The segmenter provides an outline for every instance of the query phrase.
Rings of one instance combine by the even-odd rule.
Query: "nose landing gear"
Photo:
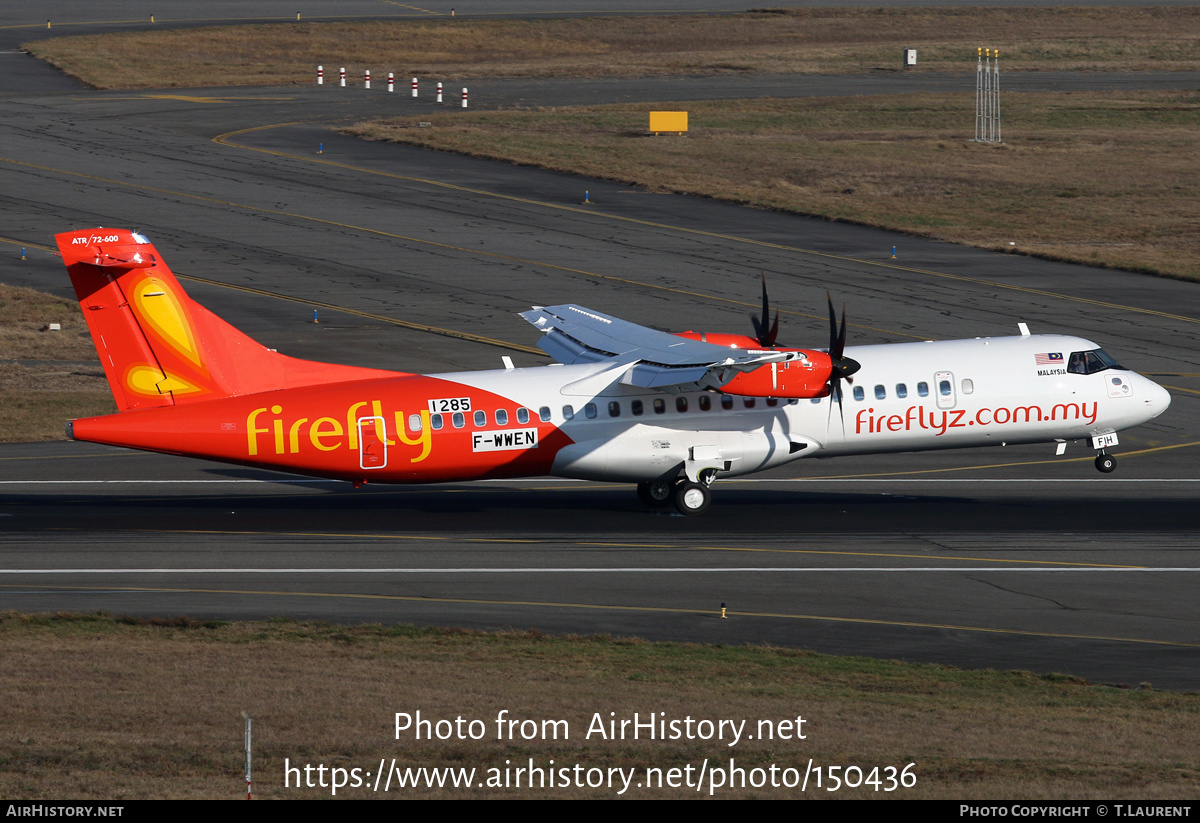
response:
[[[1097,470],[1103,473],[1110,473],[1114,471],[1116,467],[1116,460],[1114,456],[1110,455],[1102,451],[1096,456],[1095,463]]]

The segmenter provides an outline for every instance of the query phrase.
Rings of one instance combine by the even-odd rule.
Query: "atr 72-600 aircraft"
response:
[[[714,479],[746,475],[802,458],[1043,442],[1091,441],[1100,471],[1113,471],[1117,431],[1152,420],[1168,407],[1171,397],[1161,386],[1124,368],[1094,343],[1073,337],[1023,334],[1017,337],[845,347],[845,312],[839,329],[831,301],[829,350],[792,349],[775,346],[779,315],[770,326],[765,286],[756,336],[651,330],[577,305],[536,308],[521,315],[543,334],[539,345],[562,365],[427,375],[300,361],[265,348],[192,301],[145,237],[125,229],[95,229],[61,234],[56,238],[119,409],[118,414],[75,420],[67,428],[74,439],[269,468],[355,482],[415,483],[542,475],[636,483],[642,501],[696,516],[707,509]]]

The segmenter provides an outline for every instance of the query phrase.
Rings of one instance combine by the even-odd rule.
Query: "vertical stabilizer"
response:
[[[99,228],[56,235],[57,242],[120,411],[166,406],[304,385],[391,376],[397,373],[297,360],[269,350],[192,301],[147,238],[125,229]]]

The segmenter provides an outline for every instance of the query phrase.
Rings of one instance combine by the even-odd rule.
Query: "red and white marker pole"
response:
[[[436,103],[443,103],[443,86],[442,82],[437,82],[437,94]]]
[[[412,97],[417,99],[418,95],[418,78],[414,77],[413,76],[411,85],[412,91]]]
[[[370,69],[365,70],[364,77],[364,88],[368,90],[370,89]]]
[[[345,88],[346,84],[346,71],[345,67],[340,67],[340,86]]]
[[[462,108],[468,108],[468,89],[465,87],[463,87],[462,92]]]
[[[324,81],[323,76],[323,66],[319,65],[317,71],[317,84],[322,85]]]
[[[390,72],[388,74],[388,81],[387,90],[390,94],[394,92],[394,73]]]

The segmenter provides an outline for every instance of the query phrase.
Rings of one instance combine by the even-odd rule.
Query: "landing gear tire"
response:
[[[677,510],[682,514],[688,516],[697,516],[703,514],[709,507],[711,500],[711,494],[707,486],[689,481],[684,481],[675,486],[674,501]]]
[[[1116,461],[1114,456],[1105,453],[1101,453],[1096,456],[1095,465],[1097,470],[1103,473],[1110,473],[1114,471],[1116,467]]]
[[[662,508],[667,506],[672,502],[674,489],[671,481],[657,480],[637,484],[637,494],[642,503],[652,508]]]

